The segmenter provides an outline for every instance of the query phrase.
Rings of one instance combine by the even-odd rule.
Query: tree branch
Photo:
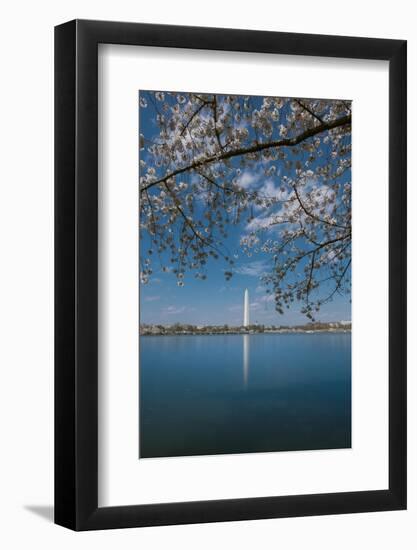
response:
[[[351,115],[346,115],[330,122],[321,124],[315,127],[311,128],[292,138],[286,138],[281,140],[265,143],[259,143],[253,146],[240,148],[214,155],[208,157],[194,162],[187,166],[175,170],[141,188],[140,193],[154,186],[165,182],[169,179],[183,173],[200,167],[213,162],[218,162],[235,157],[259,152],[268,149],[282,147],[292,147],[297,145],[303,141],[320,133],[333,129],[351,124]]]
[[[345,226],[342,226],[338,224],[329,222],[323,219],[322,219],[308,211],[302,201],[300,197],[295,184],[292,186],[297,198],[297,200],[300,206],[306,215],[311,218],[319,222],[332,227],[336,227],[347,230],[349,228]]]
[[[206,246],[213,249],[220,255],[224,258],[224,254],[213,244],[199,234],[194,227],[182,209],[178,202],[176,198],[171,191],[166,183],[163,184],[173,200],[173,202],[175,207],[183,218],[186,224],[190,229],[196,238],[202,242]]]
[[[180,134],[182,136],[188,128],[192,121],[205,106],[209,104],[209,102],[203,100],[199,98],[197,98],[201,101],[203,101],[203,103],[196,109],[187,122],[183,128]]]
[[[222,144],[220,139],[220,135],[217,126],[217,99],[215,94],[213,97],[213,101],[212,105],[214,120],[214,127],[215,133],[220,150],[224,151],[224,148]]]
[[[299,100],[297,99],[295,99],[296,103],[305,110],[314,118],[317,120],[322,124],[324,123],[323,119],[316,114]]]
[[[307,305],[309,302],[309,297],[312,281],[316,252],[315,250],[312,255],[310,266],[309,278],[308,279],[306,286],[306,299]]]
[[[336,285],[332,292],[324,299],[322,303],[326,303],[330,301],[333,297],[336,292],[338,292],[341,287],[342,282],[347,272],[349,267],[351,264],[351,260],[349,260],[345,266],[343,271],[340,276],[336,282]]]

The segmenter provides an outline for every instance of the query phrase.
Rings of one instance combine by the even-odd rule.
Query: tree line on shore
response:
[[[326,323],[320,322],[313,322],[305,324],[292,326],[254,324],[246,327],[240,326],[229,326],[228,324],[220,325],[197,325],[176,323],[171,325],[153,324],[140,324],[140,335],[162,335],[185,334],[222,334],[280,332],[302,332],[335,331],[351,331],[351,322],[338,321]]]

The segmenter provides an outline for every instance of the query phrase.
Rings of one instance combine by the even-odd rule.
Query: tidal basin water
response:
[[[351,447],[351,333],[298,333],[291,334],[214,335],[194,336],[140,336],[140,361],[139,454],[141,458],[153,457],[345,448]]]

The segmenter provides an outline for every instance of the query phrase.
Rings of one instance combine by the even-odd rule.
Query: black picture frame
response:
[[[55,27],[55,523],[76,530],[86,530],[317,515],[406,509],[406,41],[212,28],[205,28],[97,21],[75,20]],[[269,497],[111,507],[98,507],[98,352],[97,347],[98,325],[98,58],[98,43],[168,47],[377,60],[389,61],[389,488],[385,490]]]

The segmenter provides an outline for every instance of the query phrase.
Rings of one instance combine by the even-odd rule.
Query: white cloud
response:
[[[245,189],[247,189],[251,188],[254,184],[258,182],[260,177],[259,175],[251,171],[246,171],[239,177],[237,182],[239,186]]]
[[[228,311],[233,312],[239,312],[243,311],[243,305],[241,304],[237,305],[233,305],[229,307],[228,306]]]
[[[242,275],[258,277],[267,271],[268,267],[266,262],[261,260],[257,260],[250,263],[244,264],[237,267],[234,270],[235,273]]]
[[[259,190],[260,195],[262,195],[262,197],[272,198],[276,198],[279,192],[280,192],[276,187],[274,183],[271,179],[266,179],[263,183]]]
[[[245,226],[245,233],[255,233],[258,231],[279,231],[283,226],[282,221],[288,219],[293,213],[299,209],[299,203],[295,200],[288,202],[295,198],[295,194],[293,190],[283,189],[270,178],[264,180],[258,189],[259,193],[267,198],[275,198],[278,202],[265,210],[262,206],[254,206],[256,211],[261,213],[255,217]],[[317,199],[320,204],[324,196],[331,199],[334,192],[328,186],[321,182],[317,187],[317,181],[311,178],[307,178],[304,184],[298,188],[298,192],[302,199],[306,200],[306,193],[311,193],[310,201]],[[330,214],[332,207],[332,201],[330,200],[326,208],[327,213]],[[285,224],[288,229],[293,225],[288,222]],[[283,201],[287,202],[286,208],[281,204]],[[298,216],[304,217],[303,213],[297,213]]]
[[[144,301],[147,302],[152,302],[160,300],[160,296],[147,296]]]
[[[269,302],[274,302],[274,295],[272,294],[264,294],[264,295],[256,299],[254,302],[250,303],[250,307],[252,311],[258,311],[262,308],[266,309],[266,304],[271,303]],[[267,311],[266,314],[268,314]]]
[[[170,305],[161,309],[161,314],[162,316],[171,315],[177,315],[196,311],[196,308],[193,307],[179,306]]]
[[[178,307],[174,306],[169,306],[167,307],[162,309],[161,312],[164,315],[173,315],[183,313],[185,312],[186,308],[185,306]]]
[[[248,232],[255,232],[262,229],[265,230],[276,230],[277,226],[273,224],[277,218],[276,214],[263,214],[256,217],[251,220],[246,226],[245,230]]]
[[[220,292],[218,293],[222,293],[231,291],[235,291],[240,290],[238,287],[232,286],[226,286],[224,285],[220,287],[218,291]]]
[[[162,282],[160,278],[154,277],[152,278],[150,278],[148,285],[151,284],[160,284]]]
[[[274,302],[275,299],[274,294],[266,294],[262,296],[261,296],[259,300],[261,302],[265,303],[270,302]]]

